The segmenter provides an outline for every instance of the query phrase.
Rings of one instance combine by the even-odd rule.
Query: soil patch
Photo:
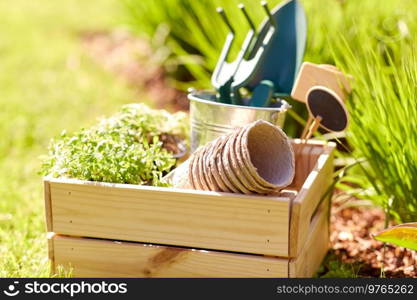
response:
[[[331,217],[331,245],[333,254],[344,263],[358,265],[358,276],[375,277],[381,277],[381,267],[386,277],[417,277],[417,252],[389,244],[384,245],[384,243],[374,240],[371,236],[384,229],[384,224],[385,216],[382,210],[377,208],[361,207],[345,207],[346,203],[344,204],[337,203],[333,205]]]

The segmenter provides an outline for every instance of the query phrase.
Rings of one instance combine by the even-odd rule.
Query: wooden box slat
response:
[[[328,247],[328,215],[329,201],[321,203],[321,208],[311,222],[305,247],[301,251],[299,257],[295,259],[271,257],[257,255],[221,252],[136,243],[104,240],[54,235],[49,239],[50,257],[55,270],[59,265],[76,277],[195,277],[199,278],[216,277],[310,277],[314,275],[327,251]]]
[[[327,200],[320,205],[320,208],[312,220],[307,233],[308,238],[297,258],[292,259],[289,265],[289,277],[311,277],[316,273],[329,248],[329,221],[330,199],[325,199]]]
[[[332,178],[334,145],[310,140],[297,157],[297,172],[296,178],[288,190],[272,196],[250,196],[246,195],[133,185],[101,183],[68,179],[45,179],[45,196],[48,231],[63,235],[148,243],[205,249],[295,258],[299,256],[306,242],[313,214],[324,193],[331,184]],[[296,140],[294,146],[297,153],[300,142]]]
[[[61,179],[56,181],[50,180],[50,187],[52,216],[52,230],[56,233],[67,235],[81,236],[182,246],[284,256],[288,256],[289,198],[281,197],[248,196],[232,194],[127,185],[96,183]]]
[[[310,161],[304,163],[312,166],[311,171],[306,175],[302,185],[292,203],[291,211],[290,234],[290,244],[289,257],[297,257],[304,246],[311,226],[310,224],[318,205],[322,202],[328,200],[323,198],[333,182],[333,147],[323,147],[315,146],[305,150],[304,157],[309,157]],[[331,198],[331,193],[326,196]]]
[[[72,276],[77,277],[288,277],[288,260],[264,257],[256,255],[227,253],[215,251],[196,250],[184,248],[148,245],[129,242],[119,242],[82,238],[57,236],[53,238],[54,264],[63,266],[67,270],[72,270]]]

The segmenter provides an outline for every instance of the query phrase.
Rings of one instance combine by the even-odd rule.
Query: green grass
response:
[[[361,267],[361,263],[349,264],[343,263],[331,250],[324,259],[320,267],[315,276],[315,277],[320,278],[356,278],[360,277],[358,274]]]
[[[415,187],[417,180],[417,133],[416,129],[417,109],[417,78],[415,71],[417,64],[416,42],[417,36],[417,0],[387,0],[382,3],[378,0],[325,0],[313,1],[303,0],[308,20],[308,36],[305,61],[334,64],[355,77],[353,99],[347,103],[352,116],[351,125],[347,132],[349,141],[355,149],[354,156],[366,159],[360,171],[350,172],[354,177],[354,183],[361,185],[365,198],[370,198],[389,211],[397,221],[404,222],[416,221],[417,215],[417,193]],[[247,33],[247,24],[236,5],[240,2],[245,3],[256,25],[265,16],[257,1],[231,0],[205,0],[197,1],[175,0],[168,1],[162,0],[149,1],[133,0],[125,0],[130,11],[132,27],[151,36],[163,23],[171,30],[167,43],[180,62],[194,75],[196,87],[210,88],[210,75],[215,65],[228,30],[214,10],[216,6],[221,5],[235,25],[240,41]],[[291,136],[296,136],[299,131],[294,118],[289,118],[284,130]],[[306,115],[305,109],[300,103],[290,102],[294,107],[290,115],[296,113]],[[270,6],[282,1],[270,0]]]
[[[346,135],[354,151],[353,156],[364,163],[350,169],[343,181],[350,183],[342,186],[360,198],[370,199],[385,209],[397,222],[411,222],[417,220],[417,193],[416,189],[417,177],[417,88],[417,0],[316,0],[302,0],[306,10],[308,19],[308,37],[305,61],[334,64],[355,77],[354,92],[348,103],[352,121]],[[210,87],[210,75],[215,65],[227,31],[214,9],[218,5],[224,6],[229,17],[235,24],[239,24],[238,33],[241,41],[247,30],[247,26],[236,6],[237,2],[245,2],[256,24],[264,16],[257,1],[221,0],[205,0],[197,1],[173,0],[169,1],[157,0],[151,2],[136,0],[124,0],[130,8],[132,27],[151,35],[163,23],[172,30],[167,43],[179,60],[195,77],[195,87]],[[337,276],[338,262],[328,263],[329,276]],[[286,132],[292,135],[296,132],[287,123]],[[304,111],[297,103],[294,111],[299,113]],[[280,1],[270,0],[271,6]],[[288,117],[289,122],[295,121]]]
[[[348,1],[343,5],[333,7],[331,11],[321,10],[322,18],[314,20],[312,26],[322,29],[315,36],[327,39],[328,51],[337,65],[355,78],[354,92],[348,104],[352,122],[348,130],[348,139],[355,150],[354,155],[366,161],[348,179],[362,187],[362,196],[369,198],[384,208],[399,222],[411,222],[417,220],[417,194],[415,187],[417,180],[417,133],[416,129],[417,109],[417,77],[415,73],[417,66],[417,21],[417,1],[403,0],[401,7],[397,1],[384,1],[384,6],[373,0],[358,2]],[[337,20],[331,19],[334,14],[339,16]],[[332,26],[328,27],[329,19]]]
[[[360,170],[362,174],[354,174],[356,180],[365,191],[363,196],[371,198],[382,207],[398,222],[412,222],[417,220],[417,192],[415,188],[417,180],[417,78],[415,72],[417,68],[417,48],[404,46],[405,41],[399,41],[393,47],[400,47],[385,56],[378,56],[369,48],[365,47],[359,51],[353,51],[341,58],[341,63],[352,70],[352,73],[359,74],[357,82],[357,88],[354,92],[350,107],[353,120],[349,134],[349,139],[357,151],[356,155],[365,158],[365,162]],[[363,62],[357,59],[358,54],[365,60]],[[392,45],[387,46],[392,49]]]
[[[0,2],[0,105],[0,277],[22,277],[48,276],[48,266],[44,222],[41,178],[37,173],[40,167],[40,155],[45,154],[50,137],[57,137],[63,129],[71,132],[94,123],[97,116],[111,114],[135,96],[126,84],[94,63],[84,52],[79,43],[79,34],[84,31],[113,29],[126,15],[118,0],[69,0],[65,1],[47,0],[30,1],[16,0]],[[417,2],[413,0],[394,1],[360,0],[304,0],[309,26],[306,60],[318,63],[335,63],[344,70],[354,75],[356,91],[348,105],[352,116],[348,139],[356,149],[355,156],[366,158],[365,171],[357,169],[349,174],[355,184],[360,184],[363,189],[361,194],[390,209],[398,220],[415,220],[416,214],[417,151],[416,56]],[[214,7],[222,1],[216,0],[213,5],[200,1],[181,1],[182,6],[175,5],[180,1],[151,1],[125,0],[144,10],[147,22],[138,22],[139,18],[135,19],[137,31],[146,32],[151,39],[159,24],[167,23],[176,35],[168,41],[175,58],[168,61],[186,65],[197,80],[195,86],[208,87],[210,71],[214,66],[227,30],[214,13]],[[260,21],[263,14],[257,1],[246,1],[255,21]],[[237,1],[223,1],[229,16],[240,13],[235,5]],[[186,14],[192,4],[194,14],[208,16],[197,18]],[[338,270],[338,263],[329,263],[328,269]],[[341,273],[348,275],[351,270],[347,269]],[[170,8],[161,11],[162,4]],[[189,54],[204,55],[204,59]],[[141,15],[141,9],[132,12]],[[244,24],[242,16],[237,19]]]
[[[0,277],[25,277],[48,276],[49,272],[48,267],[43,208],[42,183],[41,178],[37,173],[40,167],[40,155],[45,154],[50,138],[57,136],[64,129],[71,131],[92,124],[98,116],[111,114],[119,108],[120,104],[131,101],[135,94],[122,82],[117,80],[114,75],[106,72],[86,55],[79,42],[79,35],[81,31],[110,29],[118,25],[123,13],[123,8],[114,0],[89,1],[77,0],[62,1],[48,0],[30,1],[22,0],[0,1],[0,17],[2,25],[0,29],[0,167]]]

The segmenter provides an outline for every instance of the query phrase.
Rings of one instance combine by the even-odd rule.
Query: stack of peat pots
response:
[[[278,191],[291,183],[294,176],[294,154],[288,138],[280,128],[265,121],[260,120],[241,127],[226,135],[221,136],[196,150],[187,162],[178,169],[173,179],[174,187],[190,188],[200,190],[228,192],[248,194],[269,194]]]

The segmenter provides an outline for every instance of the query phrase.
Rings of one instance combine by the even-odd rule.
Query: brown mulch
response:
[[[188,103],[185,93],[170,86],[167,80],[166,71],[162,66],[148,42],[133,36],[126,31],[121,30],[117,30],[112,32],[89,32],[81,35],[81,41],[90,57],[106,69],[114,73],[128,82],[142,94],[145,92],[146,96],[154,102],[154,107],[168,109],[173,111],[182,110],[188,110]]]
[[[381,267],[384,271],[384,276],[389,277],[417,277],[417,252],[388,244],[384,247],[383,243],[373,239],[372,235],[384,229],[384,222],[385,216],[382,210],[377,208],[361,207],[343,207],[340,203],[333,204],[331,220],[331,244],[334,255],[344,263],[359,265],[358,275],[369,277],[381,277]]]

